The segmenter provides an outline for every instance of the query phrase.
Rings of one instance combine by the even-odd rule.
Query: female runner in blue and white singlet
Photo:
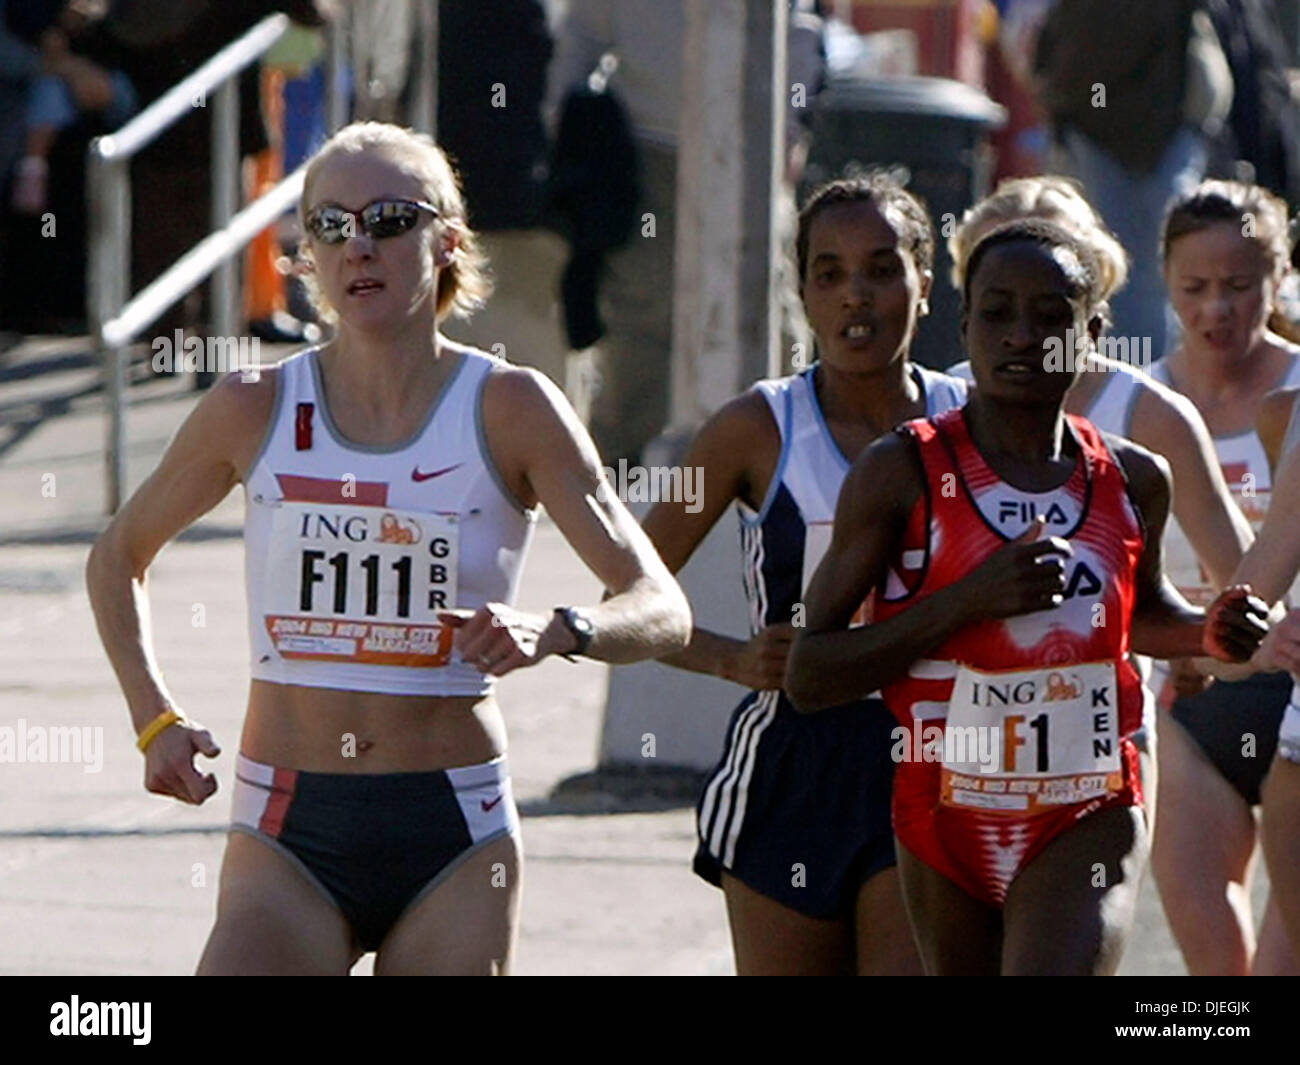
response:
[[[803,591],[828,545],[839,491],[853,460],[869,443],[906,418],[938,414],[965,401],[964,383],[911,363],[907,354],[930,287],[935,235],[923,204],[900,186],[880,176],[833,182],[815,191],[801,212],[796,243],[800,293],[820,356],[812,367],[787,378],[759,382],[715,413],[700,431],[683,462],[703,479],[704,499],[696,514],[673,502],[656,505],[643,524],[672,571],[679,570],[733,501],[737,503],[752,636],[738,640],[696,628],[687,649],[666,660],[681,668],[720,676],[752,689],[733,713],[723,753],[699,800],[696,872],[724,890],[739,973],[919,973],[919,964],[898,887],[889,810],[894,723],[879,698],[856,701],[811,719],[796,714],[782,689],[786,655],[801,616]]]

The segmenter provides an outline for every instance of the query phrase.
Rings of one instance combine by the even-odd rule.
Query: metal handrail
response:
[[[102,327],[102,339],[107,347],[114,348],[129,344],[141,332],[161,316],[180,294],[190,291],[222,263],[237,253],[259,233],[297,203],[302,191],[307,164],[303,165],[233,217],[227,226],[210,234],[181,257],[162,275],[135,296],[119,314]]]
[[[105,390],[110,402],[106,449],[106,511],[112,515],[121,505],[125,480],[125,393],[128,345],[173,304],[212,273],[213,332],[229,337],[237,326],[237,255],[255,236],[296,203],[302,192],[305,165],[238,213],[238,75],[268,51],[292,25],[287,15],[277,14],[263,19],[113,133],[93,140],[88,151],[87,187],[89,220],[88,317],[98,350],[104,353]],[[212,90],[212,231],[133,298],[130,294],[130,159],[198,105],[206,108]],[[437,0],[417,0],[417,32],[422,60],[416,72],[412,125],[432,135],[436,111]],[[328,24],[326,111],[330,133],[348,121],[348,109],[339,82],[345,58],[346,8]]]
[[[212,89],[236,76],[257,60],[277,42],[290,27],[290,19],[283,13],[267,17],[214,56],[135,116],[116,132],[94,140],[90,151],[105,161],[131,157],[154,140],[172,124],[193,111]]]
[[[121,505],[125,481],[125,391],[127,371],[127,345],[186,293],[214,272],[212,299],[214,326],[220,335],[233,333],[236,320],[237,265],[233,257],[266,225],[295,202],[301,190],[302,174],[296,172],[238,215],[238,75],[264,55],[290,28],[290,18],[278,13],[263,19],[144,109],[116,132],[92,141],[88,150],[89,247],[87,288],[88,314],[97,349],[104,353],[105,390],[110,404],[106,446],[106,511],[112,515]],[[190,250],[134,298],[129,298],[131,209],[129,164],[132,157],[197,106],[206,107],[212,90],[212,224],[215,232]]]

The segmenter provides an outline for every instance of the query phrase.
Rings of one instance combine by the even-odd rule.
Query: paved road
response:
[[[225,751],[215,765],[222,790],[199,810],[145,794],[124,707],[97,641],[81,584],[81,568],[102,504],[100,454],[104,417],[92,370],[58,347],[8,355],[0,371],[0,644],[0,725],[102,726],[102,768],[93,774],[80,765],[0,764],[0,973],[181,974],[192,970],[212,919],[238,730],[247,685],[241,547],[230,534],[242,520],[242,498],[235,492],[185,540],[167,549],[152,570],[150,589],[156,646],[170,686],[186,711],[212,727]],[[556,784],[593,767],[608,669],[553,661],[502,682],[499,695],[511,728],[511,769],[525,815],[526,879],[518,969],[520,973],[627,974],[722,974],[732,971],[721,896],[688,872],[694,833],[689,809],[575,814],[573,801],[549,798]],[[194,401],[178,382],[165,379],[136,388],[129,423],[131,482],[138,483]],[[598,588],[549,523],[542,522],[524,578],[523,606],[547,609],[555,602],[597,598]],[[1149,883],[1143,893],[1137,934],[1123,965],[1124,973],[1178,974],[1184,971]],[[617,800],[595,796],[592,810],[618,809]],[[60,357],[52,373],[21,375]]]

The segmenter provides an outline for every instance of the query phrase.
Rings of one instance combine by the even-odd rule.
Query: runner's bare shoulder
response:
[[[896,429],[878,438],[865,448],[853,463],[842,488],[837,508],[837,526],[843,514],[848,521],[866,524],[883,521],[904,522],[909,517],[926,488],[926,479],[917,443],[910,433]]]
[[[1256,428],[1272,465],[1276,467],[1279,463],[1286,432],[1291,420],[1300,392],[1300,387],[1290,387],[1276,390],[1268,394],[1261,402],[1256,420]]]
[[[217,453],[228,459],[242,482],[249,474],[251,465],[260,451],[274,415],[282,370],[277,364],[250,370],[232,372],[222,376],[203,398],[190,416],[184,429],[195,432]]]
[[[1163,456],[1134,441],[1102,431],[1101,435],[1126,478],[1130,496],[1146,526],[1163,529],[1172,499],[1172,472],[1168,460]]]

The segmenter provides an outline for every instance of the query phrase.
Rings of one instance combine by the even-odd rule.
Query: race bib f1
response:
[[[1075,664],[1016,671],[981,672],[962,665],[958,670],[946,722],[941,777],[941,800],[945,805],[1031,815],[1051,807],[1088,801],[1120,791],[1123,786],[1119,732],[1117,671],[1113,662]]]
[[[440,624],[437,612],[457,606],[458,530],[455,516],[401,510],[393,507],[286,501],[276,508],[271,527],[264,622],[276,650],[283,658],[413,667],[441,667],[450,659],[454,631]]]

